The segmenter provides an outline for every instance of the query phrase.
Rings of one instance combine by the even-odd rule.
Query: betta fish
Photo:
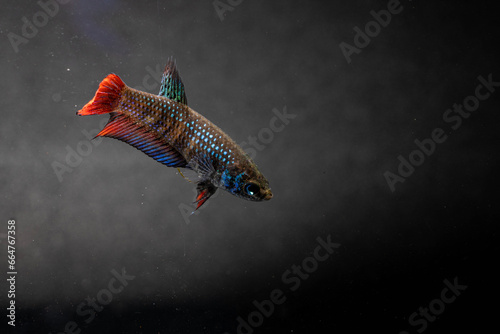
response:
[[[101,82],[93,99],[76,113],[81,116],[90,115],[109,114],[110,118],[105,127],[95,137],[108,137],[118,139],[140,150],[157,161],[169,167],[184,168],[194,170],[200,176],[197,185],[196,210],[202,205],[220,188],[225,190],[236,196],[253,201],[269,200],[273,196],[267,180],[259,170],[248,154],[225,133],[209,120],[188,106],[184,87],[174,61],[168,60],[163,75],[159,95],[155,95],[128,87],[116,74],[110,74]]]

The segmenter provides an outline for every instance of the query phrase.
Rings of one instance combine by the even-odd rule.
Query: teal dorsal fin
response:
[[[158,95],[165,97],[174,101],[180,103],[187,105],[187,99],[185,94],[185,90],[179,74],[174,60],[169,59],[165,67],[161,83],[160,91]]]

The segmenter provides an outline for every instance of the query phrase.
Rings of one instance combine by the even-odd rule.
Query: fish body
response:
[[[272,192],[266,179],[243,149],[218,127],[206,118],[188,106],[183,84],[173,61],[169,61],[165,68],[159,96],[128,87],[116,74],[110,74],[102,81],[93,99],[77,112],[77,115],[109,114],[110,118],[103,130],[96,136],[115,138],[130,144],[164,165],[171,167],[193,169],[201,179],[197,184],[197,209],[220,188],[244,199],[256,201],[268,200],[272,198]]]

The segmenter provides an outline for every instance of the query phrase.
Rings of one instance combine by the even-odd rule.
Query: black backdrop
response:
[[[490,84],[488,89],[482,80],[500,82],[498,13],[495,6],[480,2],[464,4],[453,1],[294,1],[71,1],[61,4],[42,0],[42,5],[28,1],[4,4],[1,31],[1,128],[0,151],[2,271],[7,272],[7,220],[16,220],[16,328],[10,327],[4,314],[1,327],[16,333],[58,333],[74,327],[85,333],[405,333],[483,332],[496,324],[498,294],[494,270],[497,266],[498,236],[496,181],[500,87]],[[196,186],[128,145],[112,139],[88,141],[107,117],[76,117],[75,112],[91,99],[100,81],[111,71],[121,76],[128,85],[156,93],[162,67],[170,55],[176,59],[191,107],[213,121],[251,152],[273,189],[274,199],[264,203],[247,202],[222,191],[195,215],[189,216]],[[333,242],[332,255],[317,249],[319,238]],[[10,304],[4,279],[0,298],[3,310]],[[306,266],[309,275],[290,272],[295,266]],[[113,279],[124,270],[130,276],[122,282]],[[97,300],[95,318],[87,298]],[[414,140],[425,143],[428,154],[422,153]],[[398,168],[402,159],[418,166]],[[463,103],[462,115],[452,109]],[[271,295],[281,304],[270,306]],[[447,285],[461,285],[454,293]],[[240,317],[248,323],[239,329]],[[259,312],[256,303],[267,308]]]

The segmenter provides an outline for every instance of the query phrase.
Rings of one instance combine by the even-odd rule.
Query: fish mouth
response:
[[[270,200],[273,196],[272,192],[270,190],[268,191],[264,194],[263,200]]]

